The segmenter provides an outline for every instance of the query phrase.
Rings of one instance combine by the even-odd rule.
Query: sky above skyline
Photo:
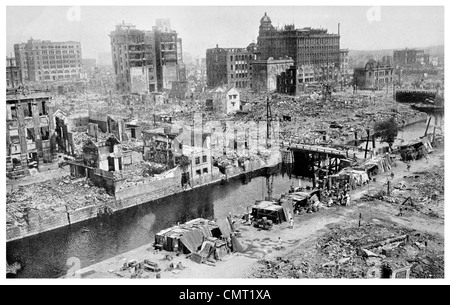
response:
[[[296,28],[311,27],[328,29],[328,32],[337,33],[340,22],[341,47],[356,50],[374,50],[412,47],[424,47],[444,44],[444,7],[400,6],[379,7],[357,6],[307,6],[189,6],[185,7],[177,6],[166,7],[156,6],[108,6],[101,7],[91,6],[83,6],[78,9],[60,6],[22,6],[18,7],[10,6],[6,8],[6,55],[11,55],[15,43],[25,42],[30,38],[57,41],[65,41],[72,40],[81,42],[83,58],[97,58],[97,53],[110,52],[110,39],[108,35],[119,22],[134,23],[138,29],[151,30],[157,18],[170,18],[172,29],[176,30],[183,41],[183,52],[187,52],[196,57],[205,57],[206,49],[215,47],[217,43],[221,47],[245,47],[252,42],[256,42],[261,18],[266,11],[275,27],[294,23]]]

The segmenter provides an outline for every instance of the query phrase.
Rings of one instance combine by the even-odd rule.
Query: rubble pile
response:
[[[384,95],[353,95],[346,93],[334,93],[332,100],[323,100],[318,96],[312,95],[308,97],[303,97],[291,98],[284,96],[276,95],[270,101],[272,116],[281,120],[280,127],[285,132],[284,140],[288,141],[291,137],[302,135],[302,141],[307,142],[317,138],[317,131],[325,132],[329,139],[337,140],[342,143],[348,140],[347,136],[353,136],[354,132],[358,132],[358,137],[365,136],[367,127],[373,127],[373,123],[395,115],[394,116],[400,125],[405,121],[415,116],[416,112],[406,105],[398,103],[392,102],[392,98]],[[253,107],[254,111],[245,116],[245,121],[254,120],[266,120],[266,107],[261,107],[261,105],[266,103],[265,98],[261,97],[251,102],[259,107]],[[290,121],[282,121],[283,116],[287,116],[291,117]],[[335,122],[338,128],[329,127]]]
[[[443,278],[444,274],[443,254],[442,245],[443,241],[429,235],[387,224],[369,224],[345,228],[339,227],[332,228],[330,232],[319,238],[315,244],[309,243],[302,252],[278,258],[274,261],[262,260],[258,261],[263,265],[252,276],[259,278],[380,278],[391,276],[386,275],[386,270],[394,271],[397,269],[406,267],[411,269],[410,277],[419,278]]]
[[[51,210],[58,211],[61,209],[66,210],[74,210],[85,206],[96,205],[103,205],[112,199],[103,188],[99,188],[95,186],[88,180],[84,178],[76,179],[75,180],[68,176],[30,185],[20,186],[11,190],[6,197],[7,226],[21,224],[25,224],[29,210],[38,210],[36,211]]]
[[[92,139],[87,133],[83,132],[75,132],[73,135],[73,141],[75,148],[75,154],[78,156],[82,156],[83,153],[82,152],[83,147],[88,141]]]
[[[361,200],[370,201],[379,200],[395,204],[400,209],[404,211],[420,212],[433,217],[442,218],[444,217],[444,167],[438,167],[425,172],[415,172],[410,175],[404,177],[404,180],[400,181],[397,185],[394,185],[391,194],[389,195],[383,190],[373,194],[366,194],[361,197]]]
[[[147,180],[144,178],[152,177],[156,174],[160,174],[168,170],[169,168],[167,165],[153,162],[140,162],[142,163],[137,163],[125,166],[120,172],[114,172],[114,175],[118,178],[125,178],[127,182],[137,182]]]

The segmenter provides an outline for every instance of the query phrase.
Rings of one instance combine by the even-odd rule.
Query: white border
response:
[[[65,280],[45,279],[16,279],[12,280],[2,279],[1,284],[25,284],[52,284],[63,285],[67,284],[84,285],[88,284],[135,285],[147,284],[162,285],[177,285],[181,284],[192,285],[256,285],[260,284],[275,285],[312,285],[321,284],[344,285],[352,284],[361,285],[373,285],[384,284],[395,285],[416,284],[427,285],[448,284],[450,264],[447,260],[449,251],[449,242],[445,242],[445,272],[446,278],[442,280],[398,280],[392,281],[363,279],[359,280],[341,279],[337,280],[329,279],[309,279],[305,280],[271,279],[176,279],[167,280],[163,279],[148,280],[102,279],[77,280],[69,279]],[[256,2],[245,0],[228,0],[225,5],[223,1],[216,4],[210,1],[192,0],[188,3],[177,0],[164,0],[164,6],[292,6],[312,6],[310,1],[283,0],[273,1],[261,0]],[[446,6],[446,1],[441,0],[415,1],[382,0],[378,1],[335,1],[315,0],[313,6]],[[39,6],[125,6],[162,6],[160,1],[129,0],[125,2],[121,1],[96,1],[95,4],[88,0],[68,1],[44,0],[39,2]],[[6,6],[36,6],[36,1],[6,0],[1,8],[5,20],[1,25],[5,28],[1,31],[3,47],[1,53],[2,58],[6,58]],[[0,230],[1,246],[4,261],[6,259],[6,245],[5,238],[6,232],[5,227]],[[6,185],[5,174],[1,174],[1,188],[6,195]],[[5,93],[5,73],[1,73],[1,88]],[[6,224],[5,204],[1,211],[2,223]],[[1,143],[5,143],[5,132],[0,132]],[[5,276],[5,263],[1,264],[2,275]],[[5,153],[4,148],[1,152],[2,159],[5,160]],[[446,48],[444,57],[449,58],[449,52]],[[445,41],[449,34],[445,26]],[[3,117],[5,117],[4,107],[0,107]],[[445,7],[445,21],[448,16],[448,11]],[[445,226],[445,235],[448,236],[448,226]],[[448,80],[448,72],[446,68],[445,77]],[[2,67],[5,68],[5,61],[2,59]],[[5,172],[5,162],[3,161],[2,168]],[[445,148],[448,152],[448,146],[447,140]],[[444,176],[448,177],[446,168]],[[2,201],[6,200],[5,194]],[[446,180],[445,186],[448,187]]]

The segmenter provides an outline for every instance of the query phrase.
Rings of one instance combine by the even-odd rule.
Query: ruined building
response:
[[[355,68],[353,77],[354,85],[356,85],[358,89],[379,89],[384,88],[387,86],[391,86],[393,81],[393,67],[378,61],[371,59],[366,64],[363,68]]]
[[[19,86],[22,82],[22,76],[20,71],[20,67],[16,64],[15,58],[6,58],[6,87],[7,89],[11,89],[18,88]]]
[[[206,60],[207,86],[210,88],[214,88],[218,86],[223,86],[241,88],[249,88],[251,83],[251,62],[255,59],[253,54],[246,48],[220,48],[217,44],[215,48],[207,49],[206,54]]]
[[[292,66],[294,65],[294,61],[288,57],[277,59],[271,57],[266,60],[257,60],[252,63],[252,86],[253,91],[258,92],[274,92],[277,88],[277,76],[284,72]]]
[[[25,43],[15,44],[14,48],[16,63],[20,68],[22,75],[22,79],[25,81],[37,82],[42,81],[53,81],[71,79],[76,79],[80,78],[82,63],[81,44],[75,41],[59,42],[52,42],[48,40],[35,40],[31,38]]]
[[[274,28],[270,18],[266,14],[260,19],[259,33],[257,44],[252,43],[246,48],[215,48],[207,50],[207,85],[211,88],[222,86],[250,89],[255,92],[290,92],[294,94],[299,90],[303,90],[306,83],[340,81],[343,75],[348,75],[348,50],[340,50],[340,35],[338,26],[338,34],[331,34],[325,29],[318,29],[308,28],[296,29],[294,25],[287,25],[282,28]],[[276,88],[277,84],[284,84],[282,88]]]
[[[393,62],[394,66],[398,67],[411,68],[422,66],[430,64],[430,55],[426,54],[424,50],[412,49],[407,49],[402,50],[395,50],[393,53]]]
[[[31,93],[26,95],[22,94],[9,94],[6,98],[6,136],[7,174],[11,177],[18,177],[29,174],[29,168],[35,168],[41,171],[54,166],[56,159],[56,141],[55,136],[52,109],[48,107],[50,97],[42,93]]]
[[[115,31],[110,33],[112,56],[112,60],[116,77],[116,88],[119,92],[127,94],[132,93],[136,93],[140,94],[152,92],[160,92],[171,89],[174,82],[186,82],[185,69],[182,59],[182,40],[177,37],[178,33],[170,28],[170,19],[157,19],[156,24],[151,31],[138,30],[134,25],[124,23],[117,25]]]

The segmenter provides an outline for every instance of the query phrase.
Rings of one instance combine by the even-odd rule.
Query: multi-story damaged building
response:
[[[17,177],[29,174],[29,169],[34,168],[42,170],[52,165],[56,159],[56,143],[52,110],[49,106],[50,97],[42,93],[33,93],[29,94],[11,94],[6,96],[6,137],[7,173],[12,177]]]
[[[393,65],[400,67],[409,68],[427,65],[431,64],[430,63],[430,55],[426,54],[424,50],[412,49],[407,49],[402,50],[395,50],[393,53]]]
[[[300,66],[311,66],[318,68],[319,76],[330,80],[335,78],[340,66],[340,34],[331,34],[325,29],[316,29],[308,27],[300,29],[296,29],[294,25],[287,25],[282,28],[275,28],[272,24],[271,19],[265,14],[260,21],[258,41],[258,60],[266,60],[271,57],[278,58],[287,56],[293,59],[295,65]]]
[[[147,31],[137,30],[135,26],[131,24],[124,23],[117,25],[115,31],[110,33],[112,56],[112,60],[116,77],[116,89],[122,93],[136,93],[153,92],[157,91],[156,61],[155,50],[155,44],[153,32]]]
[[[208,88],[214,88],[219,86],[223,86],[241,88],[249,88],[251,83],[251,62],[255,59],[255,55],[246,48],[220,48],[217,44],[215,48],[207,49],[206,54],[206,62],[207,84]]]
[[[20,67],[16,64],[15,58],[8,58],[7,56],[6,61],[6,87],[9,89],[18,88],[19,86],[22,82],[22,75],[20,71]]]
[[[384,88],[388,86],[392,85],[393,79],[393,72],[394,68],[389,65],[370,59],[363,68],[355,68],[353,77],[354,85],[356,85],[358,89],[375,89],[373,90]]]
[[[79,79],[82,67],[82,61],[81,46],[80,42],[71,41],[63,42],[52,42],[48,40],[36,40],[31,38],[25,43],[15,44],[14,48],[16,63],[20,68],[22,75],[22,79],[25,81],[37,82],[42,81],[57,81],[71,79]]]
[[[346,77],[351,74],[351,72],[349,68],[349,50],[347,49],[342,49],[339,51],[340,57],[339,56],[340,61],[340,65],[339,68],[341,77]]]
[[[319,29],[309,28],[296,29],[294,25],[287,25],[282,28],[275,28],[272,24],[270,17],[265,13],[260,22],[257,44],[252,43],[246,48],[215,48],[207,50],[207,84],[210,89],[219,86],[224,86],[250,89],[255,92],[268,92],[275,91],[282,92],[289,91],[293,88],[304,88],[306,83],[322,81],[339,81],[343,75],[348,75],[348,50],[340,50],[340,43],[339,24],[337,34],[328,33],[327,29]],[[288,85],[291,89],[284,88],[277,90],[276,83]],[[286,76],[292,77],[295,73],[295,83],[286,83],[288,80]]]
[[[156,24],[151,31],[138,30],[135,25],[124,23],[117,25],[115,31],[110,33],[112,54],[112,60],[116,77],[116,89],[123,94],[136,93],[140,94],[152,92],[160,92],[164,90],[171,90],[173,82],[186,81],[185,68],[182,62],[182,40],[177,37],[177,32],[170,29],[170,19],[157,19]]]

